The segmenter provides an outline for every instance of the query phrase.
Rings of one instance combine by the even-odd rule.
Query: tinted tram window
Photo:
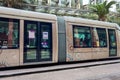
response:
[[[51,23],[46,23],[42,22],[41,25],[41,30],[40,28],[41,32],[40,30],[41,36],[40,34],[41,38],[40,36],[41,39],[40,44],[41,42],[41,46],[40,47],[41,49],[40,54],[41,52],[40,58],[41,56],[41,60],[48,59],[52,58],[52,53],[51,55],[52,51],[52,29],[51,25],[52,27]]]
[[[117,46],[116,33],[114,29],[108,29],[109,42],[109,55],[112,56],[117,56]]]
[[[19,33],[18,29],[19,31],[18,27],[19,29],[19,20],[13,19],[4,18],[0,18],[0,48],[18,48],[19,42],[19,41],[18,37],[19,39],[18,34],[19,36],[18,32]]]
[[[77,48],[83,47],[83,48],[87,47],[91,47],[92,46],[92,42],[90,28],[88,27],[82,26],[84,27],[80,26],[73,26],[73,34],[74,38],[73,36],[74,40],[74,47]]]
[[[27,47],[32,48],[36,48],[36,30],[37,28],[36,27],[37,25],[33,23],[29,24],[27,24],[27,37],[26,35],[27,39]]]
[[[115,30],[109,29],[109,36],[110,40],[109,38],[110,46],[111,47],[116,47],[117,43],[116,45],[116,37]]]
[[[99,47],[107,47],[107,42],[106,29],[100,28],[96,28],[98,36],[99,42]]]
[[[48,26],[50,25],[45,25],[45,23],[41,25],[41,48],[51,48],[51,44],[52,46],[51,41],[51,36],[53,35],[50,35],[51,31],[51,27]]]
[[[52,59],[52,23],[45,22],[29,21],[25,21],[24,24],[25,28],[24,26],[24,62],[32,62],[47,61],[51,61]]]

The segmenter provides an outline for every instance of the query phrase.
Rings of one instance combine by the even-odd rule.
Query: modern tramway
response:
[[[96,20],[92,20],[80,18],[63,16],[58,16],[50,14],[41,13],[21,10],[2,7],[0,7],[0,59],[0,67],[6,67],[17,66],[33,64],[40,64],[55,63],[62,62],[81,61],[86,60],[101,59],[112,58],[116,58],[120,57],[120,29],[118,25],[114,23],[98,21]]]

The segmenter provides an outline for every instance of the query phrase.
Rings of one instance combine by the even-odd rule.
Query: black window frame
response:
[[[109,41],[109,56],[117,56],[117,39],[116,30],[114,29],[108,29],[108,33]],[[113,36],[114,34],[114,36],[115,42],[114,40],[115,46],[112,46],[111,44],[112,40],[110,38],[111,32],[114,32]],[[115,52],[115,54],[111,54],[111,52],[114,48]]]
[[[53,39],[52,26],[53,26],[51,22],[36,21],[28,20],[24,20],[24,34],[25,32],[24,36],[25,34],[24,39],[24,63],[30,62],[34,62],[47,61],[52,61],[52,57],[53,53],[52,55],[53,51],[53,41],[52,43]],[[29,23],[33,24],[37,24],[36,29],[36,36],[35,34],[36,38],[36,44],[35,42],[36,47],[32,48],[26,46],[27,44],[27,40],[28,42],[26,35],[27,37],[27,24],[29,24]],[[42,25],[50,25],[48,26],[50,30],[51,35],[50,33],[50,41],[51,39],[50,47],[49,48],[45,47],[46,48],[42,47],[41,42],[42,42],[41,38],[42,40],[42,30],[41,32],[42,28]],[[35,55],[36,53],[36,58],[34,59],[28,59],[27,56],[27,51],[31,50],[29,49],[35,49],[36,51]],[[44,51],[45,50],[50,52],[50,58],[42,58],[42,51]]]
[[[10,18],[13,22],[17,22],[18,24],[18,36],[17,34],[18,38],[17,40],[18,46],[16,47],[11,46],[13,47],[10,47],[7,46],[7,48],[3,48],[1,44],[0,49],[19,49],[20,45],[20,39],[19,41],[20,37],[20,19],[11,18],[5,17],[0,17],[0,21],[9,22]]]
[[[73,34],[73,47],[76,48],[92,48],[92,36],[91,31],[91,27],[87,26],[76,25],[72,25],[73,32],[72,30]],[[91,45],[90,46],[86,46],[80,47],[75,46],[75,42],[74,35],[75,32],[74,31],[75,27],[76,27],[80,28],[78,27],[83,28],[88,28],[90,32],[89,31],[90,34],[90,38],[91,36],[90,41]]]
[[[107,32],[106,28],[96,28],[97,33],[99,41],[98,39],[99,43],[98,49],[99,48],[107,48],[108,46],[108,45],[107,41],[108,43],[107,38]],[[98,30],[103,30],[105,31],[105,33],[104,37],[105,35],[104,39],[105,37],[104,41],[106,45],[105,46],[101,46],[101,42],[100,44],[101,40],[101,38],[98,32]],[[104,31],[100,31],[102,32]]]

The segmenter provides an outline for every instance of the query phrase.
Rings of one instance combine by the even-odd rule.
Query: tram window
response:
[[[102,28],[96,28],[99,40],[99,47],[107,47],[107,42],[106,29]]]
[[[110,40],[109,38],[110,46],[111,47],[116,47],[117,43],[116,45],[116,35],[115,37],[116,33],[115,35],[115,30],[109,29],[109,36]]]
[[[51,41],[51,36],[50,38],[51,35],[50,34],[51,30],[50,25],[49,27],[50,23],[49,25],[44,24],[42,24],[41,27],[41,48],[51,48],[51,44],[52,45],[50,41]]]
[[[18,48],[19,42],[19,38],[18,40],[19,36],[18,38],[19,33],[18,35],[19,30],[18,32],[19,28],[19,20],[13,19],[4,18],[0,18],[0,48]]]
[[[27,37],[27,39],[26,43],[28,48],[36,48],[36,35],[37,25],[36,24],[31,22],[32,23],[27,24],[27,30],[26,28],[27,32],[27,36],[26,34]]]
[[[74,40],[74,47],[77,48],[83,48],[92,47],[92,42],[90,28],[89,27],[81,26],[73,26],[73,34],[74,38],[73,36]]]

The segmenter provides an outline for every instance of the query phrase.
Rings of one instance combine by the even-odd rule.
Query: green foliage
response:
[[[42,0],[42,5],[47,5],[47,0]]]
[[[120,9],[117,9],[117,17],[120,17]]]
[[[25,9],[35,11],[36,7],[37,6],[34,6],[38,4],[38,0],[0,0],[2,1],[2,5],[6,7],[9,7],[21,9]]]
[[[26,2],[24,1],[26,0],[1,0],[3,5],[3,6],[7,7],[18,8],[22,7],[22,3]]]
[[[36,5],[35,4],[37,5],[38,4],[38,0],[23,0],[24,2],[24,3]]]
[[[105,2],[99,4],[93,5],[90,6],[90,9],[92,12],[97,14],[99,18],[99,20],[103,20],[104,22],[105,18],[106,20],[107,14],[109,14],[109,9],[112,5],[116,3],[115,1],[110,1],[108,4],[107,1],[103,1]]]
[[[110,17],[108,19],[109,22],[117,23],[120,27],[120,17],[114,16],[110,16],[109,14]]]
[[[22,6],[24,6],[24,10],[26,8],[28,10],[30,10],[35,11],[36,9],[37,3],[38,5],[38,0],[22,0],[25,2],[22,2],[26,4]]]

